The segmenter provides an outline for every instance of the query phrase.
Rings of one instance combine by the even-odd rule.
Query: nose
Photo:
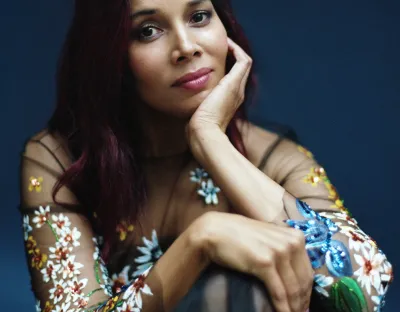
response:
[[[190,61],[196,56],[198,57],[202,54],[202,50],[196,42],[196,37],[194,33],[184,27],[179,27],[181,28],[176,30],[175,40],[175,47],[172,54],[172,59],[174,64],[177,64]]]

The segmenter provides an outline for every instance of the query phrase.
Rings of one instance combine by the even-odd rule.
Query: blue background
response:
[[[376,240],[396,269],[400,263],[399,239],[400,235],[398,195],[399,190],[400,128],[400,1],[308,1],[270,0],[244,1],[236,0],[233,7],[251,42],[255,54],[254,65],[260,78],[260,95],[257,106],[251,111],[251,119],[260,122],[271,120],[292,126],[305,144],[327,170],[329,175],[362,228]],[[17,1],[3,1],[0,11],[1,56],[0,61],[0,127],[2,172],[0,182],[2,204],[0,233],[3,244],[0,260],[0,295],[2,299],[1,311],[35,311],[23,250],[23,240],[17,210],[19,195],[18,173],[19,157],[25,139],[42,128],[53,110],[55,91],[54,77],[56,62],[71,15],[72,1],[60,0],[21,0]],[[387,311],[395,312],[400,288],[396,278],[387,298]]]

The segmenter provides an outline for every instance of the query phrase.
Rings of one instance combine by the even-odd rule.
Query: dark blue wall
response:
[[[288,124],[296,130],[305,145],[310,148],[327,170],[331,179],[364,230],[377,240],[381,248],[396,267],[400,264],[399,223],[400,214],[397,196],[400,189],[398,164],[400,157],[399,133],[400,97],[400,2],[396,1],[312,1],[266,0],[246,1],[234,0],[236,12],[252,43],[260,79],[260,99],[251,114],[252,118],[261,122],[268,119]],[[39,0],[35,1],[21,0],[3,2],[0,11],[1,56],[0,61],[0,129],[1,147],[0,162],[3,167],[0,182],[2,205],[0,233],[3,244],[0,254],[0,295],[2,299],[1,310],[34,311],[34,303],[30,291],[17,210],[18,200],[18,173],[19,155],[23,142],[27,137],[43,127],[53,108],[55,65],[70,17],[71,3],[65,0]],[[389,293],[386,311],[395,312],[400,288],[395,281]]]

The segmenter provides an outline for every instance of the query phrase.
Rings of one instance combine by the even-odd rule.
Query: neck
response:
[[[144,159],[157,160],[173,158],[186,155],[190,150],[185,137],[185,127],[188,120],[168,115],[153,109],[147,105],[141,105],[137,112],[139,117],[138,119],[142,137],[141,154]]]

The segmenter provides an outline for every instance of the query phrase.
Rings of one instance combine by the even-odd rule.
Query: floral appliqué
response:
[[[96,312],[101,310],[104,311],[114,311],[123,312],[127,311],[134,312],[141,312],[143,304],[142,299],[142,293],[148,295],[153,295],[149,286],[145,283],[145,279],[146,279],[152,267],[149,267],[132,282],[128,284],[121,287],[121,293],[124,292],[122,297],[119,293],[105,302],[93,308],[85,310],[85,312]]]
[[[190,181],[191,181],[198,184],[199,188],[197,189],[197,193],[204,198],[204,202],[208,205],[212,204],[217,205],[218,203],[218,198],[217,193],[220,192],[220,188],[214,185],[213,179],[209,178],[209,174],[202,168],[196,168],[195,170],[190,172]]]
[[[36,192],[40,192],[42,191],[42,187],[43,177],[35,177],[31,176],[29,179],[29,183],[28,190],[31,192],[35,190]]]
[[[119,237],[120,241],[124,241],[126,238],[128,234],[128,232],[133,232],[134,230],[134,225],[129,224],[125,221],[121,221],[117,226],[116,231],[119,235]]]
[[[144,237],[142,239],[145,246],[138,246],[137,248],[143,255],[138,257],[134,261],[139,264],[136,270],[133,274],[134,278],[142,274],[151,267],[152,267],[155,262],[161,257],[163,253],[160,247],[158,240],[156,231],[153,228],[152,235],[152,239],[151,241]]]
[[[51,283],[52,287],[49,290],[49,300],[43,308],[43,311],[79,311],[87,306],[90,296],[97,291],[102,289],[100,282],[99,272],[105,270],[100,263],[96,262],[96,280],[99,282],[100,288],[94,290],[86,295],[84,292],[88,282],[88,278],[80,278],[82,266],[84,265],[76,261],[73,251],[76,247],[81,246],[79,240],[81,236],[80,232],[76,227],[72,228],[69,218],[62,214],[51,214],[51,210],[50,206],[40,206],[34,213],[34,217],[32,222],[38,230],[47,226],[55,239],[55,245],[49,247],[49,256],[41,252],[36,241],[32,235],[29,235],[32,230],[27,214],[23,216],[23,224],[27,254],[31,257],[31,266],[36,269],[42,274],[44,283]],[[37,302],[37,309],[40,309],[40,302]]]
[[[336,189],[332,184],[328,177],[324,168],[320,167],[312,167],[306,177],[303,178],[303,182],[310,184],[315,187],[320,183],[323,183],[329,192],[329,199],[333,200],[334,204],[330,208],[337,208],[342,212],[347,214],[350,216],[352,215],[344,205],[344,201],[340,198],[338,193]]]

